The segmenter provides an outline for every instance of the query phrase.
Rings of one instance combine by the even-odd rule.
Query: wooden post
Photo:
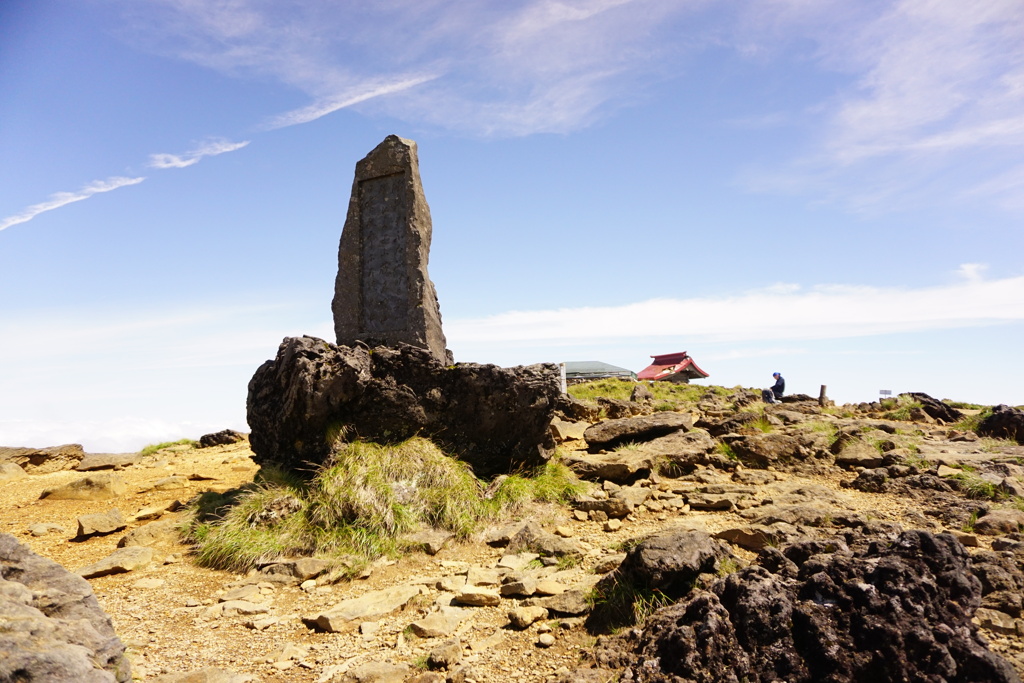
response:
[[[826,385],[821,385],[820,390],[818,401],[819,402],[819,406],[824,407],[827,405],[828,399],[826,395],[826,391],[827,387]]]

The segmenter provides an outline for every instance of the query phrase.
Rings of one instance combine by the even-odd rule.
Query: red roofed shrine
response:
[[[653,356],[653,363],[637,374],[637,380],[663,380],[680,383],[688,383],[690,379],[706,378],[710,375],[698,367],[685,351],[676,353]]]

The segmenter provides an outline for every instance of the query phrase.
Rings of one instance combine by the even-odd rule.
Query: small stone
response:
[[[498,562],[496,566],[514,571],[520,571],[527,568],[530,564],[540,556],[536,553],[526,552],[511,554],[503,556]]]
[[[449,669],[461,660],[463,648],[461,642],[458,638],[454,638],[445,642],[431,650],[428,656],[428,666],[435,669]]]
[[[544,633],[539,636],[537,643],[540,646],[546,648],[553,646],[555,643],[555,637],[550,633]]]
[[[469,569],[467,576],[467,584],[470,586],[496,586],[500,584],[500,577],[499,572],[495,569],[477,567],[473,567]]]
[[[489,588],[472,586],[468,586],[457,594],[454,600],[456,603],[473,606],[497,606],[501,600],[500,595],[494,590]]]
[[[519,630],[524,630],[534,623],[547,618],[549,613],[546,608],[538,606],[528,606],[514,609],[508,613],[508,617],[513,627]]]
[[[622,528],[622,521],[618,519],[610,519],[604,522],[603,527],[604,531],[609,532],[616,532]]]
[[[535,592],[540,595],[545,596],[549,596],[561,594],[567,590],[566,586],[556,581],[548,579],[549,580],[542,580],[537,583]]]
[[[578,521],[586,521],[590,518],[588,512],[581,510],[573,510],[573,517]]]
[[[153,589],[161,587],[166,583],[164,579],[150,578],[145,578],[137,581],[132,584],[133,588],[140,589]]]
[[[44,536],[50,533],[66,533],[66,529],[60,525],[49,523],[37,523],[29,526],[28,528],[31,534],[36,537]]]
[[[574,534],[571,528],[566,526],[559,526],[555,528],[554,533],[559,536],[565,538],[573,538]]]
[[[608,516],[606,512],[602,510],[590,510],[588,514],[591,521],[598,522],[604,522],[608,520]]]

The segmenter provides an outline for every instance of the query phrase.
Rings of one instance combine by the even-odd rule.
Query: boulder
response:
[[[634,386],[630,396],[630,401],[637,403],[651,403],[654,399],[654,395],[646,385],[638,382]]]
[[[13,462],[0,462],[0,483],[4,483],[23,479],[28,476],[24,469],[19,465]]]
[[[564,420],[557,416],[552,419],[550,427],[553,437],[557,443],[561,443],[572,440],[583,440],[586,429],[591,425],[588,421],[572,422]]]
[[[54,500],[106,500],[123,495],[127,489],[121,476],[113,473],[100,473],[87,476],[56,488],[44,490],[39,497]]]
[[[180,522],[176,520],[163,520],[149,523],[134,529],[129,532],[118,541],[118,547],[144,547],[157,548],[170,546],[178,543]]]
[[[584,422],[591,423],[598,420],[600,409],[595,403],[578,399],[568,394],[560,394],[555,401],[555,410],[557,415],[570,422]]]
[[[670,530],[659,533],[646,539],[630,550],[620,565],[596,584],[596,591],[599,597],[588,623],[593,628],[602,630],[632,622],[634,617],[633,604],[636,599],[648,599],[656,593],[665,598],[676,600],[689,594],[701,574],[715,574],[722,559],[734,557],[726,545],[701,531]]]
[[[115,508],[106,512],[81,515],[77,521],[78,525],[77,538],[82,539],[95,535],[106,535],[125,528],[127,524],[120,510]]]
[[[934,420],[940,420],[947,424],[951,424],[963,419],[964,415],[958,410],[941,401],[921,392],[907,392],[900,394],[900,396],[909,398],[914,401],[921,403],[921,410]]]
[[[80,569],[75,573],[84,578],[94,578],[113,574],[130,572],[148,565],[153,560],[153,549],[146,547],[138,546],[134,547],[126,547],[116,550],[104,559]]]
[[[565,556],[578,557],[582,555],[582,551],[577,544],[569,540],[557,536],[544,530],[536,522],[529,522],[520,529],[510,540],[508,547],[510,551],[515,552],[528,551],[538,553],[539,555],[560,557]]]
[[[655,459],[674,472],[689,472],[701,465],[723,465],[721,456],[717,455],[716,443],[706,430],[694,429],[690,431],[677,431],[644,443],[638,450],[642,453]]]
[[[128,453],[126,454],[86,454],[75,468],[77,471],[118,470],[123,469],[136,463],[141,456],[136,453]]]
[[[644,416],[607,420],[592,426],[586,430],[584,437],[591,449],[608,449],[629,442],[643,442],[681,430],[689,430],[693,427],[692,419],[689,414],[666,411]]]
[[[750,411],[742,411],[722,420],[717,420],[705,418],[699,419],[695,424],[696,427],[706,430],[711,436],[720,437],[726,434],[741,432],[752,423],[760,419],[760,415]]]
[[[598,396],[596,400],[600,413],[608,418],[615,419],[621,419],[643,414],[645,412],[649,412],[648,406],[631,401],[602,396]]]
[[[337,346],[313,337],[285,338],[275,359],[258,368],[249,384],[247,407],[251,443],[256,463],[301,473],[328,459],[337,438],[398,442],[418,434],[430,438],[447,452],[469,462],[478,476],[490,477],[543,464],[554,445],[549,430],[555,400],[559,395],[558,367],[550,364],[511,368],[474,364],[443,365],[426,350],[411,346],[366,348]]]
[[[125,654],[125,648],[115,633],[110,619],[103,611],[87,581],[72,574],[56,563],[36,555],[7,534],[0,534],[0,625],[0,681],[110,681],[125,682],[131,680],[130,664]]]
[[[399,586],[368,592],[357,597],[345,600],[331,608],[312,617],[303,617],[303,621],[310,627],[329,632],[343,632],[355,628],[358,621],[370,620],[402,608],[413,598],[422,592],[420,586]]]
[[[29,473],[40,474],[74,469],[85,456],[84,450],[80,444],[69,444],[39,449],[34,448],[0,447],[0,462],[13,462]]]
[[[951,535],[908,530],[891,542],[881,539],[851,551],[840,545],[830,554],[825,546],[787,563],[782,574],[765,566],[750,566],[715,582],[708,591],[697,591],[685,600],[658,610],[640,628],[606,640],[592,656],[594,667],[612,669],[631,668],[638,683],[669,680],[690,682],[719,680],[786,681],[790,683],[882,681],[1015,682],[1020,680],[1007,662],[987,648],[972,620],[980,601],[980,585],[970,572],[970,555]],[[707,677],[704,672],[729,672],[729,678]],[[781,557],[776,549],[767,549],[765,556]]]
[[[1024,512],[1014,509],[995,509],[987,512],[974,523],[974,531],[981,534],[992,535],[1015,533],[1024,529]]]
[[[836,456],[835,461],[836,466],[848,468],[860,467],[867,468],[877,468],[885,465],[885,457],[878,449],[860,439],[850,439]]]
[[[1010,439],[1015,441],[1019,444],[1024,444],[1024,411],[1001,404],[994,407],[991,414],[984,418],[979,424],[976,431],[979,435],[988,437]]]
[[[742,463],[751,467],[764,468],[771,466],[784,466],[793,462],[806,459],[809,454],[799,440],[795,437],[779,433],[759,433],[728,440],[729,445]]]
[[[603,454],[586,454],[574,453],[564,457],[563,461],[580,479],[593,480],[606,480],[618,483],[627,483],[634,480],[638,477],[648,475],[654,467],[655,459],[651,454],[638,450],[626,450]]]
[[[246,435],[231,429],[226,429],[218,432],[206,434],[200,437],[198,447],[201,448],[209,448],[214,446],[229,445],[246,440]]]

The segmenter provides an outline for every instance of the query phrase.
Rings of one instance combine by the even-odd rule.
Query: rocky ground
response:
[[[609,640],[588,617],[600,579],[618,566],[640,539],[681,530],[702,531],[728,545],[730,560],[695,578],[705,588],[754,562],[759,553],[814,539],[849,540],[866,530],[893,538],[903,528],[952,533],[971,555],[981,584],[982,606],[973,618],[984,640],[1019,673],[1024,672],[1021,529],[1024,519],[1017,497],[1024,492],[1024,448],[1011,441],[980,438],[918,411],[916,421],[883,419],[877,405],[824,410],[808,399],[762,408],[743,392],[732,397],[711,396],[679,413],[620,405],[621,418],[609,421],[568,410],[556,424],[564,459],[591,482],[591,491],[572,505],[537,505],[526,516],[483,531],[466,543],[449,542],[372,565],[359,579],[334,581],[315,564],[283,563],[243,576],[197,567],[174,532],[185,516],[181,505],[205,490],[226,491],[252,481],[258,469],[246,442],[202,448],[178,445],[147,456],[122,456],[88,472],[58,468],[88,464],[80,455],[21,458],[27,477],[6,468],[0,494],[0,527],[39,554],[86,576],[126,647],[136,680],[174,680],[173,674],[215,667],[225,673],[222,680],[296,681],[393,680],[445,681],[572,680],[585,668],[600,664],[604,676],[634,675],[625,659],[599,655]],[[61,498],[60,487],[99,474],[86,499]],[[104,566],[115,551],[135,551]],[[633,639],[643,645],[643,631],[626,629]]]

